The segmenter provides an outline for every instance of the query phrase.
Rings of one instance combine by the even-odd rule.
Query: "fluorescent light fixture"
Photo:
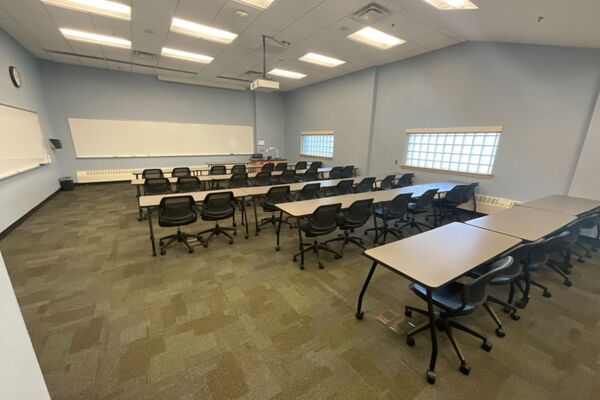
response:
[[[440,10],[448,10],[469,9],[478,9],[478,6],[469,0],[423,0]]]
[[[203,39],[219,43],[228,44],[237,38],[237,34],[223,30],[200,24],[178,18],[173,18],[171,26],[171,30],[178,33]]]
[[[268,73],[272,75],[293,79],[301,79],[306,77],[306,75],[301,73],[275,68]]]
[[[214,58],[209,56],[204,55],[185,51],[175,49],[163,47],[161,53],[162,57],[163,56],[180,59],[188,61],[196,62],[201,63],[208,64],[212,62]]]
[[[299,58],[299,60],[327,67],[336,67],[345,63],[345,61],[311,52],[304,55],[303,57]]]
[[[382,49],[387,49],[396,46],[406,42],[401,39],[378,30],[370,27],[366,27],[346,37],[352,40],[369,45]]]
[[[112,1],[102,0],[40,0],[45,4],[69,9],[78,11],[87,12],[120,19],[131,20],[131,10],[130,6]]]
[[[114,47],[122,48],[127,49],[131,49],[131,43],[129,40],[117,37],[75,30],[67,28],[60,28],[61,33],[68,39],[78,41],[97,44]]]
[[[234,0],[236,1],[243,4],[262,9],[265,9],[271,5],[271,3],[275,0]]]

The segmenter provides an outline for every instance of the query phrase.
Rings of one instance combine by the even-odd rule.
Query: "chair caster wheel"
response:
[[[471,368],[465,363],[464,363],[459,367],[459,371],[465,375],[469,375],[470,373]]]
[[[336,254],[334,257],[336,259],[340,259],[344,256]]]
[[[234,243],[234,242],[235,241],[231,240],[228,242],[230,245]]]
[[[415,341],[413,337],[407,337],[406,342],[409,347],[414,347],[415,345]]]
[[[496,336],[500,337],[501,338],[506,336],[505,331],[501,328],[497,328],[495,331]]]
[[[481,346],[481,347],[484,351],[489,352],[492,350],[492,344],[486,341]]]
[[[571,287],[572,286],[572,282],[569,280],[568,280],[564,282],[564,285],[568,287]]]
[[[583,258],[579,258],[577,261],[580,263],[584,263],[585,261],[585,259]]]
[[[356,319],[358,320],[362,320],[364,316],[364,312],[360,311],[362,312],[357,312],[355,315]]]
[[[525,300],[521,300],[515,303],[515,306],[520,309],[525,309],[528,303],[528,299],[523,299]]]
[[[208,243],[204,243],[203,246],[204,248],[208,248]]]
[[[508,314],[509,313],[512,311],[512,308],[508,307],[504,307],[503,310],[504,312]]]
[[[275,249],[276,251],[280,251],[280,246],[276,246]]]
[[[435,385],[436,377],[435,372],[433,371],[428,370],[426,378],[428,383],[433,385],[434,383]]]
[[[319,262],[319,269],[324,269],[324,265],[323,264]]]
[[[249,235],[245,235],[245,239],[249,239]]]
[[[515,312],[514,311],[511,315],[511,319],[516,321],[520,320],[521,317]]]
[[[405,313],[404,311],[405,316],[411,318],[412,316],[412,310],[411,310],[407,308],[405,308]]]
[[[161,256],[166,255],[166,250],[162,249],[160,251]]]
[[[551,298],[552,296],[550,292],[548,291],[544,291],[543,296],[543,297],[547,298]]]
[[[198,235],[197,234],[197,239],[199,242],[203,242],[203,240],[204,240],[202,236]]]
[[[190,249],[189,248],[188,253],[192,254],[190,253],[194,253],[194,249]]]
[[[293,258],[293,262],[296,262],[297,261],[297,257],[295,255]]]
[[[303,265],[301,265],[299,266],[300,270],[304,270],[305,269]]]
[[[237,236],[237,232],[235,230],[233,233],[234,236]]]

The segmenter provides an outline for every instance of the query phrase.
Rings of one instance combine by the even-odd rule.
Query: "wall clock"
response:
[[[9,72],[11,80],[12,80],[13,84],[16,88],[20,88],[22,85],[22,79],[19,70],[14,66],[10,66],[9,68]]]

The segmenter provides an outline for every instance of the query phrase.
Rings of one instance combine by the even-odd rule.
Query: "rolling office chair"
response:
[[[275,228],[277,220],[275,216],[276,211],[280,213],[280,220],[284,213],[277,208],[276,204],[288,202],[290,201],[290,186],[274,186],[269,189],[267,193],[259,202],[264,212],[271,213],[271,217],[261,219],[259,226],[259,232],[261,227],[267,224],[272,224]],[[282,220],[281,222],[288,225],[292,228],[292,225],[286,220]]]
[[[318,169],[323,167],[323,162],[321,161],[314,161],[310,163],[309,169],[313,169],[318,170]]]
[[[178,178],[176,185],[176,189],[177,193],[192,192],[201,191],[201,183],[198,177],[194,176],[183,176]]]
[[[217,193],[211,193],[207,195],[203,203],[201,214],[202,221],[215,221],[215,227],[213,228],[202,231],[197,234],[197,239],[203,243],[203,247],[207,248],[211,239],[215,236],[221,235],[221,234],[229,239],[229,244],[233,244],[233,237],[227,231],[233,231],[233,235],[237,235],[235,219],[235,212],[236,206],[233,194],[233,192],[221,192]],[[231,218],[233,219],[233,228],[224,228],[219,226],[219,221]],[[210,232],[209,236],[205,240],[202,235]]]
[[[271,180],[271,172],[267,171],[260,171],[262,172],[258,172],[252,181],[252,185],[255,186],[266,186],[271,185],[272,181]]]
[[[466,375],[470,374],[470,369],[459,346],[454,337],[452,329],[455,328],[482,340],[481,348],[487,352],[491,351],[492,345],[485,336],[459,323],[454,319],[472,314],[480,307],[485,304],[488,298],[487,287],[491,280],[497,275],[504,272],[513,262],[513,258],[509,256],[493,263],[487,273],[467,283],[453,282],[440,288],[433,290],[432,295],[433,304],[440,310],[435,315],[434,322],[437,328],[445,332],[449,339],[460,361],[459,371]],[[430,328],[430,320],[414,328],[407,333],[407,344],[411,347],[415,345],[414,335]],[[427,288],[415,283],[410,285],[410,290],[427,303]],[[405,315],[410,318],[414,312],[427,316],[429,311],[408,306],[405,309]]]
[[[270,172],[274,171],[274,169],[275,165],[272,163],[264,163],[261,168],[261,172]]]
[[[338,196],[342,195],[351,194],[354,192],[354,180],[352,179],[346,179],[339,181],[336,186],[335,186],[328,191],[327,196]]]
[[[229,180],[228,184],[228,188],[232,189],[235,188],[240,188],[247,187],[248,185],[248,174],[245,172],[241,173],[234,173]]]
[[[374,190],[374,186],[376,181],[376,177],[369,177],[362,179],[360,183],[357,186],[355,190],[356,193],[361,193],[370,192]]]
[[[329,179],[342,179],[342,177],[343,167],[339,166],[336,166],[332,168],[329,174]]]
[[[411,192],[406,194],[399,194],[391,201],[375,208],[374,215],[375,223],[375,227],[365,230],[364,234],[366,235],[371,231],[375,231],[375,245],[380,244],[379,239],[380,235],[383,235],[383,244],[386,243],[388,232],[398,239],[402,239],[404,236],[402,230],[395,227],[390,226],[389,222],[396,220],[403,220],[407,212],[409,203],[412,196]],[[378,218],[382,220],[382,226],[377,226],[376,219]]]
[[[292,193],[290,196],[290,200],[295,201],[311,200],[319,198],[320,190],[320,185],[322,184],[318,183],[311,183],[307,184],[298,192]],[[296,218],[291,216],[286,216],[285,221]]]
[[[143,179],[150,178],[160,178],[164,177],[163,171],[160,169],[144,169],[142,173],[142,177]]]
[[[428,229],[432,229],[432,227],[422,222],[416,220],[416,216],[427,212],[433,209],[433,202],[436,195],[439,189],[430,189],[424,193],[413,203],[409,203],[408,208],[409,220],[403,225],[398,229],[402,230],[406,227],[411,226],[409,227],[417,228],[421,233],[422,231],[421,226]],[[434,221],[436,221],[435,214],[434,216]]]
[[[177,167],[173,169],[171,175],[173,177],[188,177],[192,175],[191,172],[190,168],[186,167]]]
[[[468,194],[470,186],[468,185],[457,185],[446,193],[444,197],[438,200],[434,200],[434,206],[437,205],[438,212],[439,214],[437,224],[441,225],[446,218],[450,221],[459,221],[460,211],[457,207],[469,201]]]
[[[296,176],[295,171],[287,169],[283,171],[281,175],[279,175],[278,180],[280,184],[291,184],[296,182]]]
[[[288,164],[284,162],[279,162],[281,163],[277,163],[275,167],[275,171],[284,171],[288,170]]]
[[[388,190],[393,188],[394,182],[396,179],[396,175],[387,175],[381,182],[379,188],[379,190]]]
[[[325,241],[326,245],[332,242],[340,241],[342,242],[342,246],[339,257],[336,254],[336,258],[342,258],[347,244],[352,243],[358,246],[363,250],[366,250],[362,239],[357,236],[352,236],[354,230],[363,226],[366,224],[371,216],[372,210],[373,199],[366,199],[353,202],[348,209],[342,212],[337,218],[338,227],[344,232],[336,238]]]
[[[169,179],[163,177],[161,178],[146,178],[143,187],[145,195],[167,194],[172,192],[170,183]]]
[[[344,167],[343,166],[341,173],[341,177],[342,179],[351,178],[354,176],[354,167],[353,165],[349,165]]]
[[[317,170],[309,169],[307,170],[306,170],[302,176],[298,177],[298,181],[307,182],[320,180],[319,179]]]
[[[296,163],[294,168],[297,172],[299,170],[303,170],[307,169],[307,162],[305,161],[300,161]]]
[[[159,226],[164,227],[177,227],[177,233],[159,238],[160,254],[165,256],[166,252],[166,248],[175,242],[181,243],[187,248],[189,253],[193,253],[195,251],[188,242],[188,238],[192,238],[196,239],[196,235],[182,232],[180,228],[181,226],[193,224],[197,221],[197,210],[193,196],[186,195],[186,196],[165,197],[161,201],[158,208],[158,218]]]
[[[241,164],[237,164],[232,166],[231,171],[230,171],[232,175],[239,174],[247,173],[247,169],[245,165]]]
[[[227,174],[227,170],[225,165],[214,165],[210,168],[209,173],[209,175],[225,175]]]
[[[392,186],[394,188],[399,188],[403,187],[412,186],[413,184],[414,173],[405,173],[399,178],[395,180]]]
[[[596,251],[593,246],[587,247],[580,239],[579,235],[574,239],[578,239],[570,246],[571,252],[573,255],[578,257],[578,262],[582,264],[585,260],[585,258],[592,258],[592,252]],[[584,216],[580,220],[580,230],[590,230],[595,228],[599,229],[600,218],[600,214],[596,213],[592,213]],[[577,249],[578,249],[584,252],[580,253]]]
[[[337,216],[341,208],[341,203],[326,205],[319,206],[310,217],[301,219],[298,224],[299,230],[299,245],[300,251],[294,255],[293,259],[294,263],[299,255],[301,257],[299,269],[304,270],[304,253],[311,250],[315,253],[320,270],[324,268],[323,264],[320,260],[320,250],[330,252],[338,257],[342,256],[339,253],[329,247],[324,243],[320,245],[317,239],[320,236],[326,235],[335,231],[337,227]],[[303,242],[302,231],[307,238],[313,238],[313,244]]]

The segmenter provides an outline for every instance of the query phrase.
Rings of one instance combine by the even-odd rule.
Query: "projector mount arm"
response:
[[[288,47],[290,44],[290,42],[284,41],[280,41],[270,36],[266,35],[262,35],[263,58],[263,73],[262,77],[266,79],[267,71],[266,51],[266,47],[267,39],[272,41],[278,44],[283,47]]]

